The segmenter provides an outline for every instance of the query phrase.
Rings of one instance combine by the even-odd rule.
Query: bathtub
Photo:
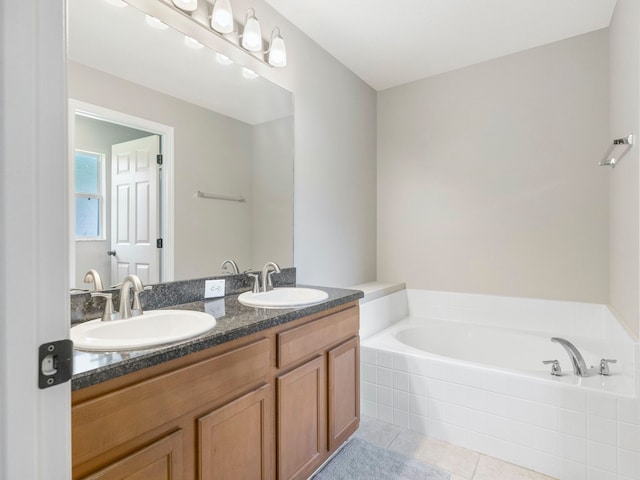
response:
[[[638,345],[629,338],[607,307],[599,305],[411,290],[394,291],[391,304],[406,303],[401,308],[408,315],[378,332],[367,332],[361,343],[361,410],[363,414],[480,452],[561,479],[640,479],[640,406],[636,394]],[[581,378],[573,375],[568,355],[559,345],[550,341],[551,336],[564,337],[576,345],[589,365],[598,365],[601,358],[615,358],[619,362],[611,366],[611,375]],[[550,367],[541,361],[558,359],[564,371],[560,377],[550,375]],[[372,309],[372,305],[361,305],[361,323],[365,331]]]

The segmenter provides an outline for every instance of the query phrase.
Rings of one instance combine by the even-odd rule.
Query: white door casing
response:
[[[128,274],[136,274],[144,284],[159,282],[159,256],[156,241],[158,237],[158,178],[156,164],[156,157],[160,152],[160,137],[156,135],[118,144],[112,146],[111,167],[111,250],[116,252],[111,261],[111,278],[113,283],[121,283]]]
[[[71,478],[71,399],[69,382],[42,390],[38,388],[38,347],[42,343],[69,338],[68,245],[68,193],[67,174],[65,6],[64,0],[22,0],[18,2],[0,1],[0,479],[63,480]]]

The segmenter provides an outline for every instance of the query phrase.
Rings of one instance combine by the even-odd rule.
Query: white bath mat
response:
[[[450,480],[450,474],[428,464],[410,458],[396,452],[373,445],[359,438],[352,438],[313,478],[313,480]]]

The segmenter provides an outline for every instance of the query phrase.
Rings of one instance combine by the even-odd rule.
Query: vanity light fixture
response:
[[[193,49],[200,49],[204,47],[204,45],[195,39],[186,35],[185,36],[185,44],[189,47]]]
[[[241,44],[243,48],[249,51],[254,52],[260,51],[262,48],[262,37],[261,28],[258,20],[255,15],[255,10],[250,7],[247,11]]]
[[[235,63],[228,57],[218,52],[216,52],[216,61],[221,64],[224,65],[229,65]]]
[[[108,3],[113,6],[120,7],[124,7],[128,6],[128,4],[122,0],[104,0]]]
[[[150,26],[156,29],[163,30],[165,30],[169,28],[169,26],[156,18],[152,16],[148,15],[146,15],[146,23]]]
[[[269,64],[275,67],[282,67],[286,66],[287,58],[286,52],[286,48],[283,37],[281,36],[279,27],[276,27],[272,32],[270,45],[267,51],[267,59]]]
[[[234,20],[231,5],[229,0],[215,0],[211,18],[211,28],[220,33],[231,33],[234,29]]]
[[[243,67],[242,70],[242,74],[244,78],[249,79],[254,79],[258,77],[259,75],[249,68]]]
[[[186,11],[195,11],[197,8],[198,4],[198,0],[173,0],[174,5],[179,8]]]

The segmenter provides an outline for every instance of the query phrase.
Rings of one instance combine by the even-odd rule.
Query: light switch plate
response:
[[[205,287],[204,298],[225,297],[225,279],[217,279],[215,280],[205,280]]]

